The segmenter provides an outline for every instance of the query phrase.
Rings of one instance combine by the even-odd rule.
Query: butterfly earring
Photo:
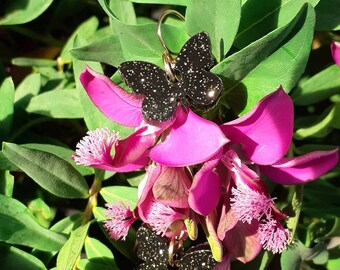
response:
[[[161,26],[162,22],[167,15],[173,14],[183,20],[185,19],[181,14],[173,10],[167,10],[159,17],[157,34],[162,45],[165,50],[162,57],[165,70],[153,64],[142,61],[130,61],[122,63],[118,68],[120,74],[125,82],[136,94],[144,96],[142,107],[142,112],[145,120],[155,122],[164,122],[172,118],[176,110],[177,105],[186,106],[191,105],[201,110],[207,110],[215,105],[224,89],[222,81],[218,76],[208,71],[214,65],[214,60],[211,51],[211,43],[208,33],[204,32],[200,32],[191,37],[184,45],[178,54],[170,51],[165,44],[161,34]]]

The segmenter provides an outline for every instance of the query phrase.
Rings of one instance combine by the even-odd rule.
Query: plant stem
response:
[[[82,224],[85,224],[91,220],[93,212],[93,208],[97,206],[97,200],[98,192],[100,191],[104,174],[104,171],[100,170],[95,170],[95,175],[94,180],[89,192],[90,194],[90,196],[87,205],[83,214],[83,219]]]

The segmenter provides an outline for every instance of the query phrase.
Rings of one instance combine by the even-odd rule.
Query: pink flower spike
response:
[[[179,219],[185,219],[185,216],[176,211],[172,208],[161,203],[157,201],[153,201],[151,204],[147,214],[146,213],[146,218],[147,222],[157,234],[164,236],[165,235],[167,230],[171,224],[175,221]]]
[[[236,188],[232,187],[232,193],[233,197],[230,198],[232,212],[234,212],[238,220],[251,224],[252,220],[255,219],[259,221],[263,216],[269,216],[271,211],[271,205],[273,204],[273,200],[262,194],[245,186],[239,186]]]
[[[136,95],[127,93],[126,91],[115,84],[107,77],[94,71],[88,67],[80,74],[80,80],[89,97],[98,109],[111,120],[122,125],[133,127],[138,127],[142,123],[143,119],[142,110],[141,111],[142,101]]]
[[[340,42],[333,41],[331,44],[331,52],[335,63],[340,67]]]
[[[130,204],[125,205],[120,201],[116,204],[106,204],[107,210],[106,208],[106,213],[110,218],[109,220],[103,221],[105,229],[107,230],[110,237],[115,240],[119,240],[120,239],[125,240],[126,237],[131,226],[137,219],[134,214],[130,209]]]
[[[233,144],[238,143],[242,145],[246,157],[257,164],[266,165],[274,163],[283,157],[288,150],[291,142],[293,130],[293,104],[291,99],[284,91],[281,86],[279,89],[264,98],[250,111],[238,119],[221,125],[222,130],[228,139],[230,139]]]
[[[112,161],[111,153],[112,147],[116,146],[119,136],[119,134],[113,131],[111,133],[107,127],[105,128],[98,128],[93,131],[88,131],[86,136],[76,145],[76,151],[72,158],[77,165],[93,166],[105,169],[106,167],[111,167]]]
[[[317,151],[313,152],[294,158],[284,158],[276,163],[270,166],[260,166],[261,172],[273,181],[283,185],[302,184],[307,183],[319,177],[331,169],[337,164],[338,160],[338,148],[330,151]]]
[[[150,158],[155,161],[162,164],[175,167],[187,166],[201,163],[209,159],[213,156],[229,141],[223,134],[218,126],[214,123],[198,116],[189,109],[186,113],[181,106],[178,106],[176,114],[176,118],[171,128],[170,133],[163,143],[162,142],[153,147],[150,152]]]
[[[280,223],[279,223],[274,219],[270,219],[270,220],[264,223],[260,224],[257,232],[260,243],[263,245],[263,248],[273,253],[273,254],[280,253],[287,249],[288,242],[290,238],[290,232],[288,229],[284,229]]]

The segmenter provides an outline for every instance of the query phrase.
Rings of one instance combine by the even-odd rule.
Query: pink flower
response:
[[[281,226],[280,221],[286,218],[285,214],[279,211],[274,203],[274,199],[270,198],[264,182],[260,177],[261,172],[272,180],[281,184],[301,184],[314,180],[335,166],[338,160],[337,149],[330,151],[317,151],[295,158],[284,158],[291,144],[293,129],[293,106],[291,98],[280,88],[263,99],[248,113],[236,120],[221,125],[221,129],[230,141],[206,163],[195,176],[188,197],[190,207],[199,214],[204,216],[216,210],[220,213],[220,220],[217,230],[218,236],[232,256],[244,262],[250,261],[264,248],[273,252],[281,252],[286,248],[289,238],[289,232]],[[274,243],[278,245],[274,249]]]
[[[293,104],[291,99],[280,86],[278,90],[267,96],[263,99],[249,112],[238,119],[221,125],[221,129],[229,140],[231,145],[239,144],[242,148],[237,152],[250,162],[259,166],[259,170],[269,178],[274,181],[281,184],[302,184],[314,180],[334,167],[338,161],[338,150],[326,151],[317,151],[295,158],[284,158],[291,144],[293,129]]]
[[[127,126],[136,128],[136,132],[130,135],[130,137],[118,143],[117,146],[124,144],[123,150],[125,151],[120,158],[125,160],[125,155],[129,156],[132,163],[140,157],[148,154],[151,159],[159,163],[170,166],[186,166],[201,163],[209,159],[218,152],[221,147],[229,141],[224,135],[216,124],[198,116],[189,109],[178,106],[174,119],[164,123],[145,123],[143,119],[141,107],[142,103],[140,96],[128,93],[102,74],[97,73],[89,68],[88,68],[81,74],[80,79],[88,95],[101,112],[114,122]],[[162,133],[161,142],[155,145],[156,142]],[[111,166],[113,169],[118,166]]]
[[[147,127],[141,127],[128,137],[122,140],[119,140],[119,134],[114,131],[111,131],[107,128],[99,128],[93,131],[88,131],[86,136],[78,143],[76,147],[77,149],[72,158],[76,163],[81,165],[90,166],[101,169],[110,170],[120,172],[129,172],[146,166],[149,161],[147,146],[151,147],[156,139],[154,133],[148,134]]]
[[[147,174],[139,186],[139,200],[137,205],[139,215],[143,222],[149,224],[152,229],[158,234],[169,237],[173,237],[180,234],[185,229],[184,224],[184,220],[189,217],[188,190],[191,184],[190,175],[186,168],[176,167],[170,167],[159,164],[155,165],[150,165],[147,169]]]
[[[105,221],[103,221],[104,227],[107,230],[110,237],[115,240],[119,240],[120,239],[125,240],[126,237],[131,226],[137,219],[134,213],[130,209],[130,204],[124,205],[121,201],[116,204],[106,204],[107,209],[106,212],[110,219]]]
[[[230,173],[226,188],[226,192],[222,197],[223,204],[220,221],[218,227],[218,236],[232,256],[243,262],[247,262],[255,258],[262,248],[275,252],[285,250],[291,235],[288,230],[284,229],[279,221],[287,217],[275,205],[273,200],[269,195],[264,182],[257,174],[241,161],[237,154],[233,149],[228,149],[221,159],[221,160]],[[275,226],[268,227],[266,235],[263,229],[266,224],[275,224]],[[279,245],[277,251],[271,244],[274,240]],[[285,238],[279,233],[285,231]],[[240,240],[235,244],[236,239]]]
[[[333,41],[331,44],[331,52],[335,63],[340,67],[340,42]]]

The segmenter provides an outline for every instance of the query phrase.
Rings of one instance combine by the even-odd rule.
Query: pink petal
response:
[[[138,213],[141,219],[146,222],[146,216],[145,216],[149,209],[151,204],[155,199],[152,193],[152,188],[154,184],[161,172],[161,168],[158,164],[156,165],[151,165],[147,168],[145,177],[142,181],[143,185],[141,189],[140,185],[138,188],[139,200],[137,205],[138,209]]]
[[[219,222],[218,224],[217,231],[218,238],[222,241],[225,237],[226,232],[232,229],[238,222],[236,215],[233,211],[230,210],[230,195],[229,193],[228,197],[222,207],[222,209]]]
[[[188,197],[190,207],[196,212],[201,215],[206,216],[216,208],[221,196],[221,181],[218,175],[214,169],[219,161],[219,158],[206,162],[202,167],[196,174],[193,181],[192,185],[189,191],[189,199]]]
[[[182,166],[187,166],[201,163],[209,159],[220,150],[221,147],[229,141],[223,134],[216,124],[200,117],[191,111],[189,108],[187,113],[179,106],[177,110],[176,117],[169,134],[165,141],[158,144],[150,151],[150,158],[155,161],[165,165],[177,167]]]
[[[133,127],[136,127],[140,125],[143,119],[141,107],[142,105],[142,100],[138,99],[136,95],[127,93],[125,90],[116,85],[107,77],[94,71],[88,67],[80,74],[80,80],[88,95],[99,110],[111,120],[122,125]]]
[[[335,63],[340,67],[340,42],[333,41],[331,45],[331,52]]]
[[[284,158],[271,166],[261,166],[260,169],[267,177],[276,182],[280,184],[302,184],[307,183],[319,177],[331,169],[337,164],[338,160],[338,148],[330,151],[317,151],[313,152],[294,158]]]
[[[257,237],[257,229],[259,225],[258,221],[254,220],[251,224],[246,223],[238,222],[234,228],[227,232],[223,241],[224,245],[233,257],[244,263],[246,263],[252,260],[259,254],[262,249],[262,246],[259,241]]]
[[[260,101],[252,110],[240,118],[222,125],[221,128],[225,135],[234,143],[240,143],[243,147],[246,156],[252,161],[258,164],[265,165],[271,164],[281,159],[288,150],[291,142],[293,130],[293,104],[291,99],[284,91],[281,86],[280,88]]]
[[[106,163],[104,167],[96,167],[102,169],[113,170],[117,172],[128,172],[145,167],[150,161],[149,156],[149,150],[155,143],[159,135],[163,129],[143,123],[140,128],[139,128],[133,133],[125,139],[119,141],[115,147],[114,157],[110,165]]]
[[[178,208],[188,208],[188,194],[191,183],[191,180],[188,173],[186,168],[178,167],[171,167],[160,165],[162,169],[160,174],[155,182],[152,189],[155,199],[168,206]]]

